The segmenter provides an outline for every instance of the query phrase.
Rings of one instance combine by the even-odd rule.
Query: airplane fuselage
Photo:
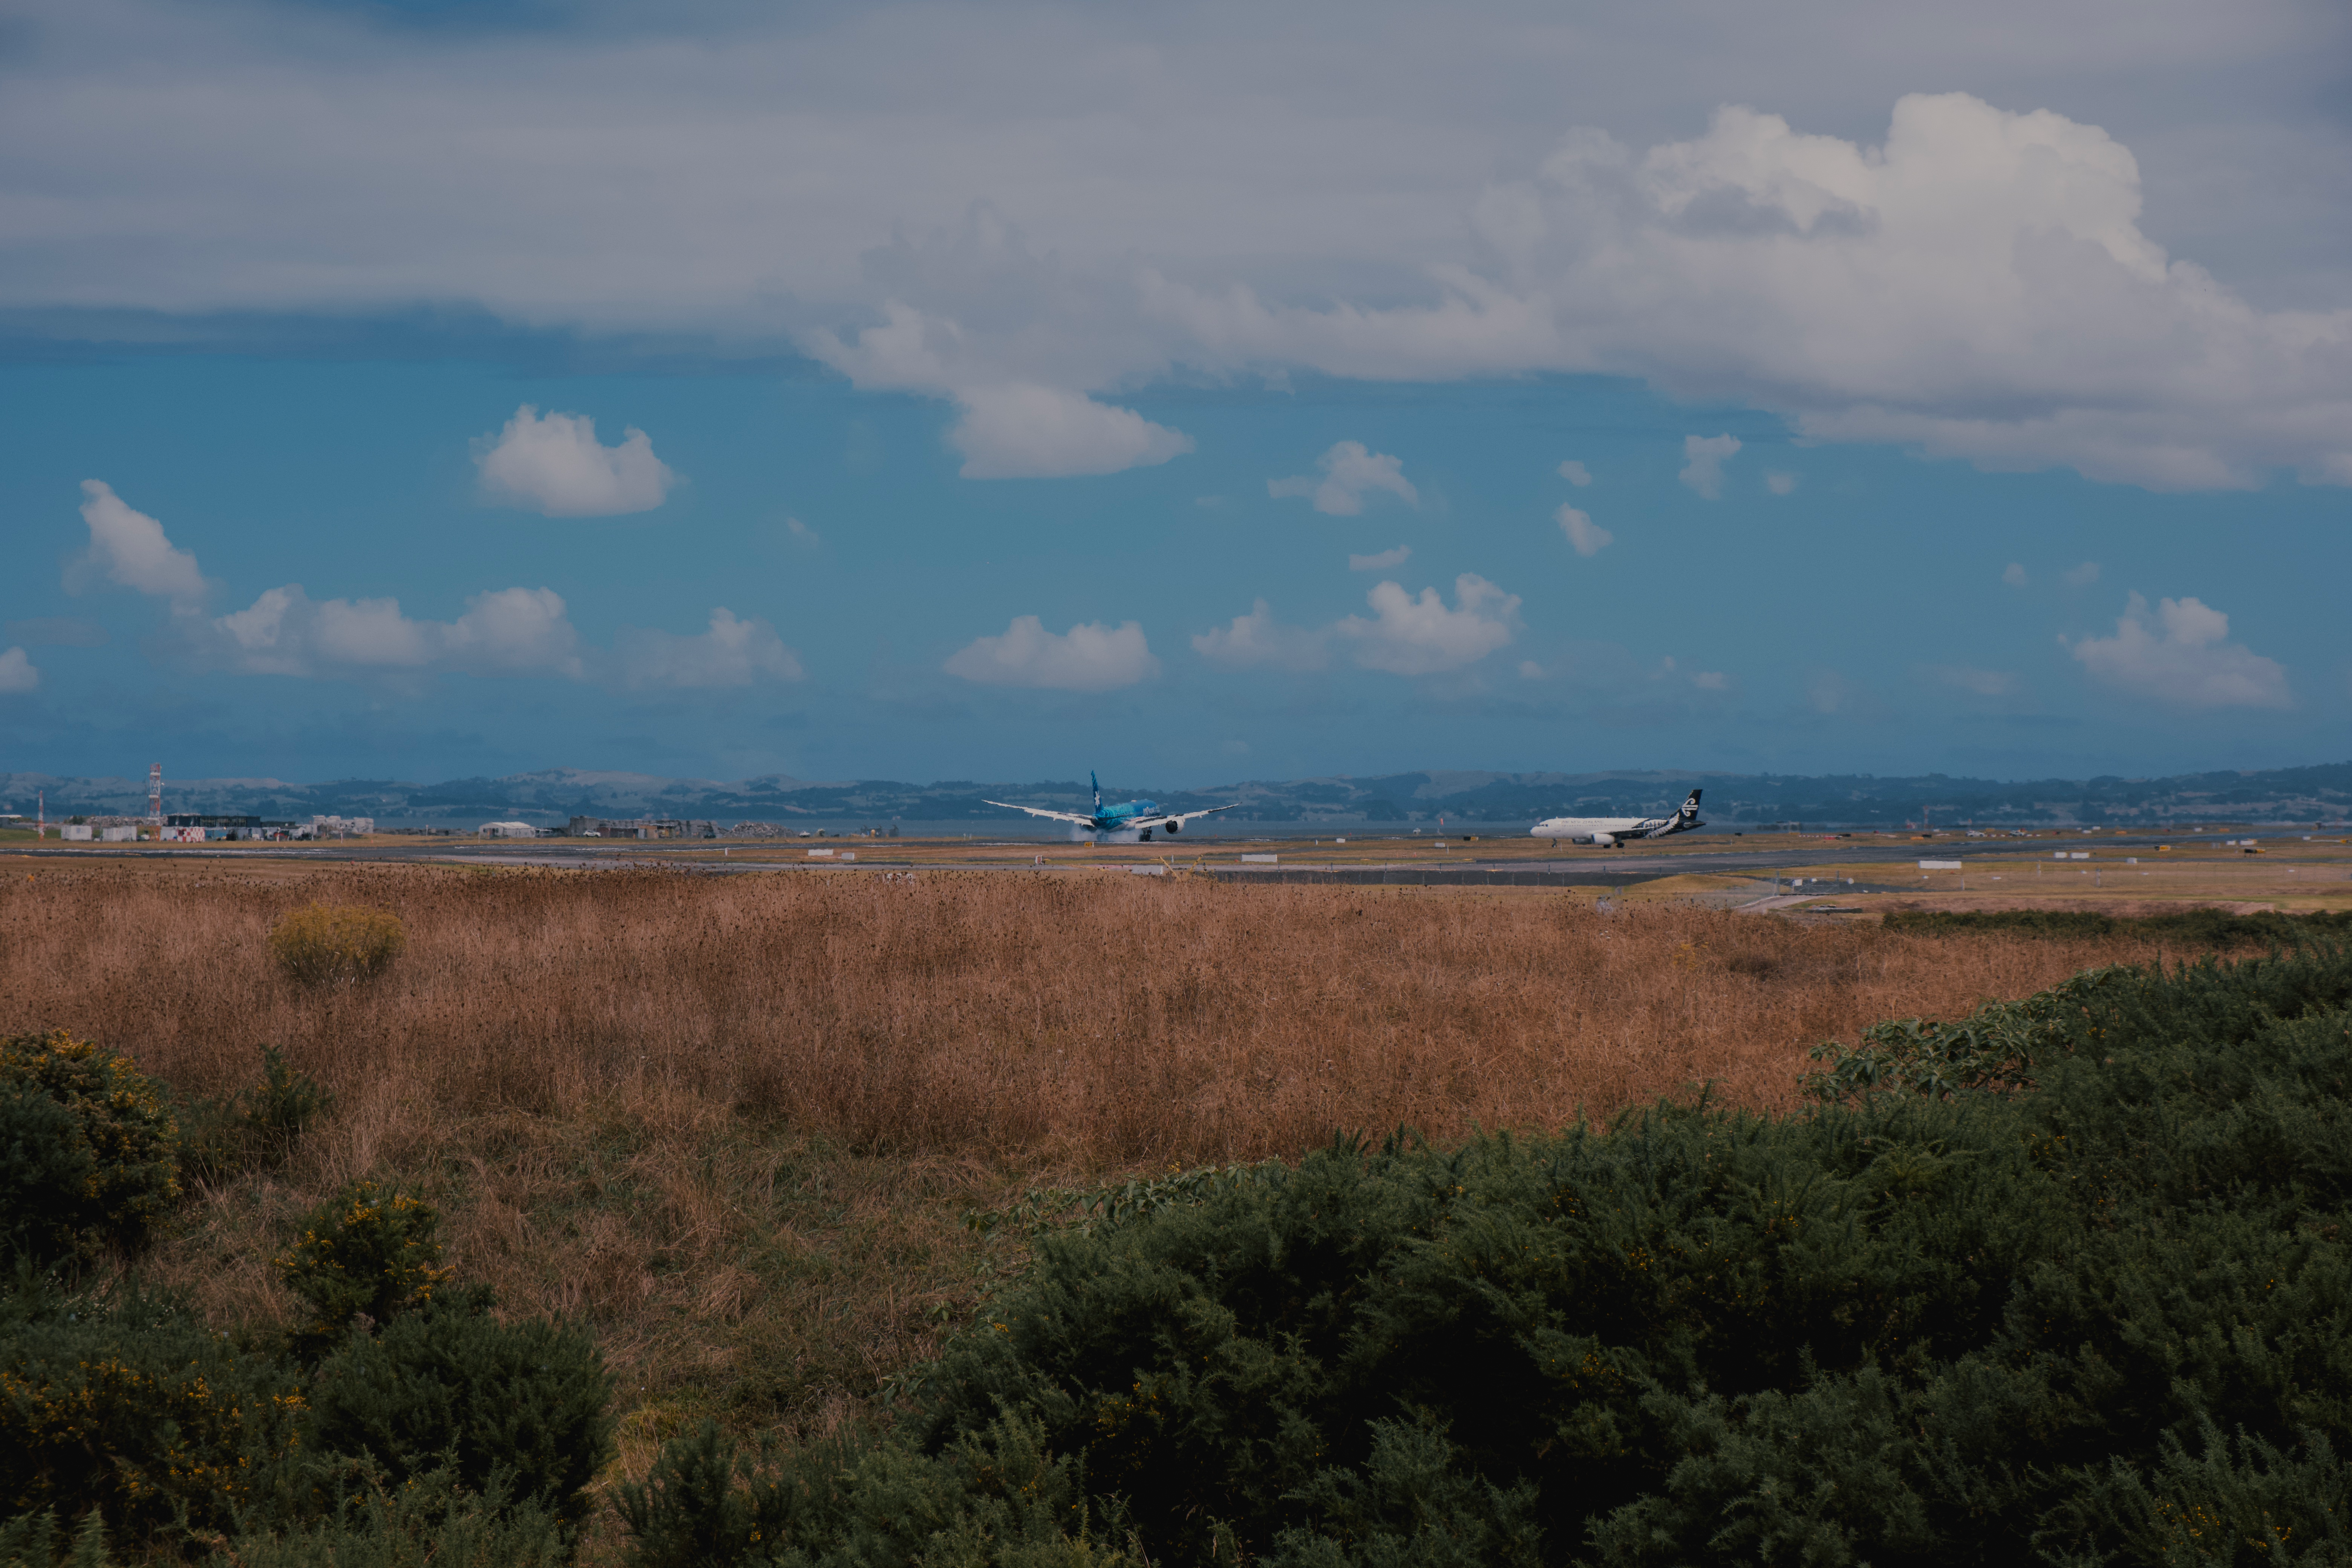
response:
[[[1662,837],[1703,827],[1706,825],[1696,816],[1701,792],[1694,790],[1678,812],[1664,816],[1647,818],[1624,818],[1557,817],[1539,822],[1530,830],[1531,836],[1598,847],[1613,847],[1624,842]]]

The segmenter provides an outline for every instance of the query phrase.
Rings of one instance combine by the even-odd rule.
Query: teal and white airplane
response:
[[[1020,811],[1034,816],[1067,822],[1096,834],[1136,832],[1140,841],[1150,841],[1156,829],[1175,837],[1190,820],[1236,808],[1232,805],[1180,814],[1166,812],[1155,801],[1140,800],[1104,807],[1098,779],[1090,772],[1094,807],[1091,814],[1070,813],[992,801],[985,803]]]

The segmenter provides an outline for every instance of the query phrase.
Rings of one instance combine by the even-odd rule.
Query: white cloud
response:
[[[2292,704],[2284,671],[2276,661],[2254,654],[2242,645],[2227,642],[2228,616],[2191,597],[2160,600],[2152,618],[2145,597],[2134,592],[2112,637],[2086,637],[2070,644],[2069,650],[2095,679],[2128,692],[2184,708],[2284,708]]]
[[[1678,477],[1683,483],[1705,499],[1719,500],[1722,481],[1721,465],[1738,453],[1743,445],[1739,440],[1727,433],[1710,437],[1686,436],[1684,449],[1686,461]]]
[[[1412,554],[1410,547],[1401,544],[1389,550],[1371,554],[1349,554],[1349,566],[1351,571],[1385,571],[1402,564]]]
[[[0,694],[21,694],[36,690],[39,683],[39,671],[21,647],[11,647],[0,653]]]
[[[1594,555],[1612,542],[1615,537],[1612,532],[1594,524],[1589,515],[1572,506],[1563,504],[1555,516],[1576,553],[1586,558]]]
[[[87,552],[69,564],[67,575],[68,589],[78,592],[92,579],[103,579],[144,595],[171,600],[176,607],[193,608],[209,591],[193,553],[173,547],[158,520],[127,506],[102,480],[87,479],[81,485],[85,499],[79,510],[91,536]]]
[[[1475,574],[1464,574],[1456,578],[1454,608],[1447,609],[1437,588],[1426,586],[1416,599],[1395,582],[1381,582],[1366,596],[1374,618],[1349,616],[1335,624],[1332,633],[1353,643],[1354,660],[1363,667],[1411,677],[1440,673],[1463,668],[1511,642],[1521,600]]]
[[[1259,598],[1248,614],[1235,617],[1229,625],[1192,637],[1191,645],[1202,658],[1226,670],[1267,668],[1297,672],[1321,669],[1328,666],[1328,631],[1316,631],[1283,625],[1275,619],[1266,600]]]
[[[404,616],[395,598],[312,601],[299,584],[267,589],[246,609],[206,621],[186,617],[174,631],[197,659],[246,672],[305,677],[351,677],[457,672],[488,675],[551,674],[577,679],[585,671],[562,596],[547,589],[511,588],[474,595],[456,621],[415,620]]]
[[[1732,683],[1726,673],[1714,671],[1699,671],[1691,676],[1691,684],[1698,689],[1717,692],[1728,691]]]
[[[2294,0],[2145,0],[2120,29],[2110,7],[1995,0],[1870,28],[1770,10],[1617,7],[1561,16],[1539,5],[1383,13],[1376,26],[1329,4],[1285,8],[1235,50],[1231,27],[1021,3],[955,11],[694,6],[649,9],[625,27],[388,29],[345,8],[304,7],[283,26],[248,7],[111,1],[42,6],[38,45],[0,59],[0,153],[9,190],[39,194],[8,239],[0,308],[89,311],[92,336],[141,311],[201,334],[307,311],[344,320],[428,300],[554,331],[679,332],[804,346],[900,303],[961,333],[930,395],[1024,383],[1097,394],[1180,370],[1423,378],[1557,370],[1643,376],[1673,392],[1778,408],[1812,435],[1912,441],[1999,466],[2070,465],[2137,483],[2252,483],[2274,466],[2347,482],[2346,121],[2320,112],[2347,45],[2345,8]],[[2142,198],[2200,259],[2289,309],[2260,308],[2142,231]],[[1041,236],[1038,257],[966,216],[983,200],[1017,215]],[[1857,122],[1892,103],[1885,127],[1848,140],[1807,130]],[[1979,94],[1894,95],[1926,79],[1972,83]],[[2134,150],[2084,118],[2128,115]],[[1365,95],[1368,80],[1411,81],[1412,91]]]
[[[1525,679],[1540,679],[1545,678],[1546,672],[1538,662],[1532,660],[1522,660],[1518,667],[1518,674]]]
[[[795,542],[808,548],[817,548],[823,543],[820,533],[795,516],[787,516],[783,525],[787,535]]]
[[[1140,624],[1129,620],[1114,628],[1097,623],[1078,624],[1064,634],[1047,633],[1037,616],[1014,616],[1003,635],[981,637],[946,659],[944,670],[975,683],[1087,692],[1107,691],[1136,684],[1160,674],[1160,661],[1150,654]]]
[[[605,516],[640,512],[659,507],[678,477],[655,455],[649,436],[630,426],[620,447],[608,448],[598,443],[592,417],[551,412],[541,417],[532,405],[522,405],[496,438],[483,437],[476,442],[476,459],[484,495],[496,501],[554,517]]]
[[[1558,473],[1573,486],[1580,488],[1588,487],[1592,481],[1592,478],[1584,462],[1571,459],[1559,465]]]
[[[1418,505],[1418,489],[1402,475],[1401,458],[1370,452],[1362,442],[1345,440],[1334,444],[1317,461],[1323,477],[1299,476],[1268,481],[1269,497],[1312,496],[1315,510],[1329,515],[1352,516],[1361,513],[1365,496],[1376,490],[1391,494],[1409,505]]]
[[[1786,497],[1795,492],[1801,482],[1801,476],[1792,472],[1779,470],[1768,470],[1764,477],[1766,488],[1772,494],[1779,497]]]
[[[2079,587],[2092,585],[2100,580],[2101,568],[2098,563],[2086,561],[2062,574],[2062,580],[2067,586]]]
[[[963,413],[949,437],[966,458],[960,474],[970,479],[1049,478],[1107,474],[1163,463],[1195,447],[1192,437],[1146,420],[1129,409],[1102,404],[1082,395],[1031,383],[966,388],[954,395]]]
[[[2021,588],[2029,584],[2029,574],[2021,563],[2013,562],[2008,564],[2003,571],[2001,580],[2005,584],[2013,588]]]
[[[2021,689],[2017,675],[1961,665],[1932,665],[1923,667],[1923,673],[1935,681],[1981,698],[2001,698],[2015,694]]]
[[[768,622],[755,618],[740,619],[722,606],[712,611],[707,632],[682,637],[656,629],[624,628],[615,638],[614,655],[620,684],[632,689],[740,687],[762,680],[791,681],[802,679],[804,670],[793,650],[784,645]]]

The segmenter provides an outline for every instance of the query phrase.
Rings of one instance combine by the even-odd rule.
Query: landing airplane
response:
[[[1612,847],[1626,840],[1661,837],[1706,826],[1697,816],[1702,791],[1695,788],[1675,816],[1657,818],[1554,818],[1540,822],[1531,829],[1531,836],[1601,847]]]
[[[1182,814],[1165,813],[1155,801],[1140,800],[1104,807],[1098,780],[1091,772],[1089,777],[1093,790],[1094,810],[1091,814],[1068,813],[992,801],[985,803],[1020,811],[1034,816],[1066,821],[1096,833],[1137,831],[1140,841],[1150,841],[1155,829],[1163,830],[1171,837],[1180,833],[1185,822],[1237,807],[1231,805]]]

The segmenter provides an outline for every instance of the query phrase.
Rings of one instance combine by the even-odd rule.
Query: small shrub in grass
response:
[[[308,1075],[290,1068],[275,1046],[262,1047],[263,1079],[225,1102],[197,1101],[184,1111],[180,1158],[184,1178],[214,1183],[255,1169],[274,1169],[283,1163],[309,1127],[331,1108],[333,1098]]]
[[[355,1336],[320,1364],[312,1393],[312,1442],[323,1451],[366,1456],[399,1482],[449,1466],[453,1479],[478,1491],[498,1487],[518,1506],[535,1509],[571,1526],[585,1510],[582,1491],[613,1454],[609,1380],[592,1338],[541,1319],[502,1326],[477,1302],[405,1312],[372,1338]]]
[[[388,1192],[373,1181],[354,1182],[303,1218],[299,1239],[276,1260],[282,1281],[309,1306],[310,1320],[298,1338],[312,1350],[326,1348],[362,1316],[379,1325],[406,1310],[425,1306],[451,1278],[452,1270],[439,1266],[438,1213],[431,1204],[397,1190]]]
[[[174,1121],[161,1090],[126,1056],[60,1031],[0,1037],[0,1245],[9,1255],[44,1263],[90,1258],[110,1247],[131,1250],[143,1245],[179,1195]]]
[[[230,1526],[238,1511],[269,1494],[295,1450],[303,1402],[291,1367],[268,1353],[239,1348],[173,1298],[128,1289],[103,1294],[69,1293],[27,1272],[0,1300],[0,1498],[10,1510],[77,1520],[94,1513],[118,1542],[153,1542]]]
[[[305,984],[345,983],[366,979],[383,972],[406,946],[405,931],[397,917],[386,911],[358,906],[331,906],[315,903],[283,916],[270,931],[268,942],[272,957],[289,977]]]

